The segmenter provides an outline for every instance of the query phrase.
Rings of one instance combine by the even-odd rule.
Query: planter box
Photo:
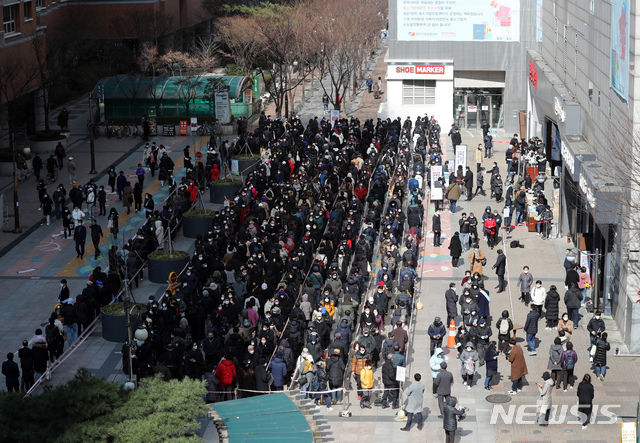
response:
[[[237,158],[239,171],[241,175],[245,176],[254,169],[261,159],[257,158],[255,159],[238,159]]]
[[[30,140],[30,148],[33,153],[40,153],[42,157],[46,160],[49,154],[53,154],[57,145],[61,141],[65,142],[67,137],[61,136],[53,140],[38,140],[36,136]]]
[[[148,257],[148,280],[154,283],[166,284],[170,273],[173,272],[180,273],[189,261],[189,256],[185,256],[187,257],[171,260],[156,260]]]
[[[227,185],[210,185],[210,203],[222,204],[226,198],[230,199],[234,198],[237,192],[242,188],[243,184],[240,180],[236,183]]]
[[[124,315],[116,315],[108,314],[101,310],[102,328],[102,336],[105,341],[122,343],[127,341],[126,316]],[[134,333],[140,323],[140,318],[132,314],[131,319],[131,324],[132,330]]]
[[[0,162],[0,176],[5,177],[13,177],[14,170],[13,169],[13,162]]]
[[[214,220],[210,217],[193,217],[195,218],[187,217],[183,217],[182,224],[183,235],[188,238],[197,238],[198,234],[205,236],[207,235],[209,229],[213,227],[212,221]]]

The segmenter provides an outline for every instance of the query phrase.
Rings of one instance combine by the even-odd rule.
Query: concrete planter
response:
[[[245,176],[249,173],[259,164],[260,158],[247,158],[243,159],[235,159],[238,161],[238,165],[239,171],[241,175]]]
[[[220,185],[210,184],[210,202],[213,203],[220,204],[224,203],[225,198],[233,199],[238,191],[243,187],[243,183],[240,181],[234,183],[226,185]]]
[[[188,238],[197,238],[198,234],[205,236],[208,232],[209,229],[213,227],[212,221],[213,221],[211,217],[192,217],[184,216],[183,218],[182,225],[183,235]]]
[[[150,257],[148,259],[148,275],[149,281],[154,282],[152,283],[166,284],[167,281],[171,272],[176,272],[177,275],[182,271],[189,261],[189,255],[171,260],[157,260]]]
[[[37,137],[30,138],[30,148],[33,153],[40,153],[44,159],[50,155],[48,154],[53,154],[57,145],[59,141],[65,142],[67,138],[62,135],[53,139],[42,140]]]
[[[101,309],[102,331],[102,336],[105,341],[114,342],[120,343],[127,341],[126,315],[115,315],[106,313]],[[140,323],[140,317],[136,315],[131,315],[131,329],[135,332]]]

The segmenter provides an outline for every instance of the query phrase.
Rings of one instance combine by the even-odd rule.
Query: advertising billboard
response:
[[[629,74],[629,53],[630,23],[630,9],[629,0],[612,0],[611,9],[612,13],[611,22],[611,54],[610,85],[624,100],[628,100]]]
[[[397,40],[402,41],[477,41],[502,42],[519,41],[520,23],[520,0],[449,0],[445,1],[433,0],[397,0]]]

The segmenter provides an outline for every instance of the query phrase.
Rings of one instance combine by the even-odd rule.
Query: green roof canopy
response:
[[[97,98],[102,92],[104,100],[113,99],[130,99],[134,98],[149,99],[153,98],[152,91],[156,91],[156,97],[163,97],[163,99],[179,99],[178,89],[181,87],[180,82],[184,77],[179,76],[167,77],[142,77],[122,75],[121,76],[109,77],[101,79],[94,88],[92,95]],[[205,94],[205,89],[208,83],[208,79],[214,78],[222,80],[229,88],[230,98],[239,98],[244,90],[251,87],[251,78],[244,76],[230,76],[206,75],[200,78],[197,90],[197,98],[202,98]]]
[[[230,443],[272,442],[285,443],[310,443],[314,442],[313,433],[305,417],[292,400],[283,393],[277,393],[224,402],[215,403],[211,405],[220,416],[226,426]]]

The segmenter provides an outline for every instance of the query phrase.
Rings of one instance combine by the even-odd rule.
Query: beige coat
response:
[[[481,262],[486,257],[480,249],[479,252],[476,254],[472,251],[469,255],[470,270],[472,274],[478,272],[481,276],[483,273],[483,266]],[[475,254],[475,260],[473,259]]]
[[[481,148],[477,148],[479,149],[476,149],[476,163],[481,165],[484,159],[484,154],[482,149]]]

